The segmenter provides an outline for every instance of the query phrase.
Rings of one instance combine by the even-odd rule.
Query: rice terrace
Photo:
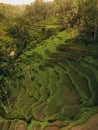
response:
[[[98,0],[55,0],[51,1],[39,0],[31,1],[31,3],[22,3],[22,5],[13,5],[13,3],[6,3],[2,0],[0,2],[0,130],[98,130]]]

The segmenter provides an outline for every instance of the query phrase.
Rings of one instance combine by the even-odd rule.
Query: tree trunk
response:
[[[96,41],[96,37],[98,25],[97,26],[97,22],[95,22],[94,31],[94,41]]]

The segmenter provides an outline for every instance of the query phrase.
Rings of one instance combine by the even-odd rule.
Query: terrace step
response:
[[[3,126],[2,130],[9,130],[11,123],[12,122],[6,121]]]

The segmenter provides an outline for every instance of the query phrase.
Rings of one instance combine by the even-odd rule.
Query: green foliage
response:
[[[0,129],[2,130],[17,129],[21,122],[26,128],[26,123],[28,126],[28,130],[35,129],[37,127],[42,130],[49,126],[57,126],[58,128],[65,127],[66,123],[70,123],[75,120],[81,122],[84,118],[87,111],[87,116],[94,112],[98,112],[97,108],[98,102],[98,72],[97,51],[98,45],[94,46],[94,45],[85,46],[85,42],[82,45],[81,40],[76,41],[80,44],[77,44],[73,39],[73,46],[71,41],[66,41],[69,32],[65,30],[65,26],[69,27],[71,26],[76,27],[77,32],[77,25],[80,28],[79,37],[85,29],[85,36],[90,35],[90,38],[97,41],[97,30],[94,30],[96,35],[88,34],[87,31],[89,32],[93,30],[97,15],[91,16],[95,11],[94,6],[95,4],[93,0],[91,5],[88,0],[76,2],[78,1],[63,1],[55,0],[53,3],[51,2],[46,3],[42,1],[36,1],[30,5],[26,6],[26,8],[20,9],[20,7],[12,7],[14,6],[0,4],[0,7],[2,7],[3,11],[0,9],[1,22],[0,23],[0,83],[0,115],[7,119],[6,121],[2,119],[0,123]],[[6,23],[7,19],[11,19],[10,22]],[[15,11],[14,14],[10,12],[11,10]],[[60,24],[62,24],[62,28],[60,28]],[[87,3],[89,6],[85,7]],[[18,11],[22,12],[20,15]],[[6,6],[7,10],[4,11]],[[92,8],[91,12],[88,11]],[[1,124],[3,120],[4,124]],[[9,15],[8,17],[5,15]]]

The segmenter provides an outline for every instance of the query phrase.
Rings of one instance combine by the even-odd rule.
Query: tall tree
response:
[[[82,23],[82,32],[84,32],[84,34],[87,38],[87,40],[94,41],[96,42],[98,40],[97,35],[98,37],[98,0],[92,0],[88,1],[90,0],[85,0],[82,5],[81,14],[80,15]]]

